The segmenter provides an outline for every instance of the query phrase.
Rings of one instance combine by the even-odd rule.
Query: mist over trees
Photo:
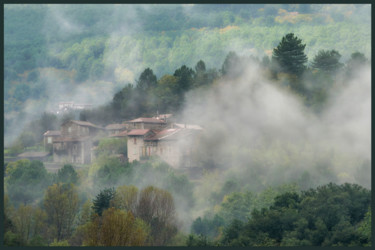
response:
[[[18,114],[31,114],[25,127],[20,126],[11,144],[5,149],[4,200],[4,245],[9,246],[371,246],[371,138],[371,84],[369,44],[368,33],[368,9],[361,5],[343,5],[341,9],[326,5],[201,5],[121,6],[103,5],[101,9],[94,5],[32,6],[5,6],[5,127],[12,127]],[[127,154],[127,139],[102,138],[93,151],[97,156],[90,165],[63,164],[55,173],[47,171],[45,163],[27,160],[7,161],[22,152],[43,149],[43,133],[49,130],[58,130],[62,123],[73,118],[103,126],[140,117],[150,117],[160,113],[172,113],[178,121],[202,126],[204,132],[193,147],[191,161],[198,170],[194,177],[182,169],[175,169],[156,156],[144,161],[130,163],[121,161],[115,154]],[[98,104],[90,110],[74,111],[61,115],[46,109],[41,112],[30,112],[56,104],[51,99],[64,101],[66,97],[78,98],[85,92],[81,100]],[[351,34],[353,41],[340,38],[344,34]],[[337,31],[338,37],[326,36],[333,30]],[[29,24],[44,27],[28,29]],[[65,21],[65,25],[58,25],[57,19]],[[53,20],[48,26],[44,20]]]
[[[276,47],[285,34],[294,33],[297,37],[302,38],[306,48],[304,52],[311,60],[322,49],[332,49],[341,52],[343,62],[349,59],[351,53],[358,51],[366,55],[370,55],[370,8],[366,5],[342,5],[339,9],[336,5],[276,4],[236,5],[103,5],[5,5],[4,20],[4,81],[5,139],[6,145],[11,144],[26,126],[44,111],[53,112],[59,101],[72,101],[91,104],[98,106],[104,104],[127,83],[135,84],[138,77],[146,68],[150,68],[158,79],[167,74],[171,74],[182,65],[194,69],[195,63],[202,59],[210,76],[215,75],[210,69],[220,70],[223,62],[229,51],[235,52],[240,56],[247,54],[260,58],[271,55],[272,49]],[[348,40],[346,34],[351,34]]]

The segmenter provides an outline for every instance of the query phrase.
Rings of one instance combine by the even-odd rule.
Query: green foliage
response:
[[[120,154],[127,155],[127,139],[125,138],[121,139],[115,138],[104,138],[99,141],[99,143],[96,152],[98,156],[109,155]]]
[[[363,53],[357,52],[355,52],[351,54],[350,58],[347,62],[346,65],[347,75],[350,76],[351,76],[357,73],[361,68],[362,67],[366,65],[369,65],[369,61],[365,56]]]
[[[242,73],[243,67],[240,57],[233,51],[232,51],[230,52],[229,52],[225,59],[221,68],[221,71],[222,75],[230,77],[234,77],[239,75]]]
[[[224,218],[225,218],[226,222],[231,222],[229,221],[236,220],[245,221],[250,217],[251,209],[254,205],[253,206],[254,199],[254,195],[250,192],[238,193],[240,192],[235,192],[225,197],[224,198],[223,202],[221,205],[220,216]]]
[[[208,240],[207,237],[202,235],[198,235],[190,234],[187,239],[186,243],[188,247],[202,247],[213,246],[213,243]]]
[[[147,68],[140,74],[140,76],[137,82],[137,89],[142,93],[144,93],[153,88],[156,87],[157,81],[157,79],[152,70],[153,69]]]
[[[177,93],[181,95],[180,96],[185,92],[191,89],[193,84],[194,71],[190,68],[185,65],[184,65],[179,68],[180,69],[175,70],[174,74],[172,75],[175,76],[178,80],[177,79],[178,86]]]
[[[314,58],[311,67],[325,72],[335,72],[343,66],[343,64],[339,62],[339,61],[341,57],[340,53],[335,50],[327,51],[329,50],[320,50],[316,56]]]
[[[96,160],[96,163],[93,164],[94,166],[98,166],[98,170],[94,173],[93,174],[93,178],[95,182],[99,187],[100,188],[101,188],[113,185],[113,183],[117,183],[119,181],[123,181],[122,178],[126,178],[126,174],[127,176],[131,170],[128,165],[128,164],[123,163],[116,157],[114,157],[103,155]]]
[[[191,232],[197,235],[201,235],[206,237],[210,239],[214,239],[214,238],[218,237],[221,232],[222,227],[224,227],[224,219],[218,215],[217,214],[211,218],[210,217],[210,216],[205,215],[203,218],[199,217],[193,222],[191,228]]]
[[[155,90],[155,94],[157,98],[157,105],[159,112],[167,113],[170,112],[175,112],[177,111],[180,104],[180,101],[178,93],[178,78],[174,76],[170,75],[164,75],[164,76],[160,78],[157,84],[157,86]]]
[[[304,52],[306,44],[302,44],[302,40],[300,39],[291,32],[283,37],[281,41],[277,47],[273,50],[272,59],[273,60],[278,63],[281,68],[281,71],[287,73],[294,74],[298,76],[302,74],[305,69],[305,65],[304,65],[307,61],[307,57]]]
[[[67,164],[62,167],[64,168],[59,169],[57,173],[56,179],[56,183],[60,183],[58,182],[64,183],[68,183],[77,184],[78,180],[78,175],[73,166],[69,164]]]
[[[115,194],[115,189],[113,188],[107,188],[105,189],[100,191],[98,195],[93,200],[93,205],[92,207],[96,213],[100,216],[101,216],[104,210],[108,208],[109,208],[111,200],[114,198]]]
[[[57,239],[54,239],[54,241],[48,245],[53,247],[56,246],[54,247],[58,246],[56,247],[66,246],[70,246],[67,240],[57,241]]]
[[[20,246],[24,245],[24,244],[21,239],[19,235],[14,233],[10,231],[6,231],[4,235],[4,246]]]
[[[365,246],[371,246],[371,207],[369,207],[368,211],[365,216],[365,218],[361,221],[359,226],[358,228],[358,232],[360,236],[360,242]]]
[[[42,162],[38,161],[30,161],[25,159],[9,163],[6,169],[4,181],[9,197],[16,206],[21,203],[26,204],[31,203],[42,197],[45,188],[49,185],[50,181],[50,177],[47,172]]]
[[[55,238],[59,241],[67,238],[71,236],[75,219],[77,214],[79,210],[79,199],[77,189],[74,184],[66,184],[58,183],[49,186],[45,193],[43,204],[48,217],[47,223],[52,227],[52,232],[51,236]]]
[[[337,185],[333,183],[303,192],[301,195],[293,192],[289,192],[275,197],[273,205],[268,208],[253,211],[249,220],[244,225],[243,222],[234,220],[229,226],[225,228],[222,243],[226,245],[247,246],[272,245],[293,246],[302,246],[306,245],[313,246],[362,246],[369,243],[369,233],[363,234],[355,229],[360,225],[364,225],[364,220],[370,201],[370,191],[363,188],[355,184],[349,184]],[[367,216],[365,220],[369,220]]]

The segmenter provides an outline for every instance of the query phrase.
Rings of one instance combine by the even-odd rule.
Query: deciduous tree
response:
[[[84,236],[84,245],[89,246],[140,246],[145,245],[149,234],[149,229],[145,222],[138,218],[135,218],[132,213],[113,208],[109,208],[103,212],[102,217],[96,216],[92,221],[87,224]]]
[[[112,203],[115,208],[127,211],[131,211],[134,215],[136,212],[138,200],[138,188],[134,186],[130,186],[124,185],[123,186],[119,186],[116,190]]]
[[[79,201],[77,192],[76,187],[72,184],[65,184],[57,183],[59,184],[54,184],[47,189],[44,200],[44,206],[48,216],[48,222],[54,226],[56,230],[55,237],[59,241],[66,238],[68,236],[70,236],[74,220],[78,212],[79,206]]]
[[[153,245],[163,245],[176,234],[177,230],[175,223],[176,223],[174,201],[172,195],[168,192],[164,190],[151,186],[144,188],[140,193],[139,200],[136,215],[146,222],[151,226],[151,234],[153,238]]]

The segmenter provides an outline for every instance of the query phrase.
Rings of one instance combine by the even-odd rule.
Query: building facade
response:
[[[102,128],[93,124],[89,122],[71,120],[63,123],[60,130],[61,136],[53,139],[53,162],[64,163],[91,164],[91,153],[93,146],[95,136],[101,131],[103,130]]]

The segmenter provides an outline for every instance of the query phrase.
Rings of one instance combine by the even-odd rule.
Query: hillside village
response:
[[[44,134],[44,145],[46,149],[51,148],[54,163],[91,164],[97,156],[96,151],[100,139],[105,138],[127,138],[127,155],[119,154],[115,153],[111,156],[119,158],[123,162],[145,161],[154,156],[160,157],[164,161],[174,168],[184,168],[193,166],[190,158],[192,151],[192,146],[203,130],[201,126],[188,124],[175,123],[172,114],[163,114],[153,117],[141,117],[119,124],[110,124],[105,127],[98,126],[90,122],[84,121],[70,120],[63,123],[58,131],[46,131]]]

